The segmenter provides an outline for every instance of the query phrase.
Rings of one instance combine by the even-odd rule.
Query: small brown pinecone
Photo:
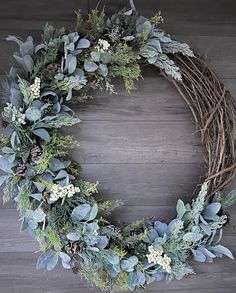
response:
[[[19,164],[16,169],[16,174],[20,176],[25,176],[26,172],[26,168],[27,169],[25,165],[26,164]]]
[[[35,144],[31,150],[30,155],[31,153],[31,157],[33,161],[37,161],[39,160],[41,155],[42,155],[42,152],[39,146],[36,145]]]
[[[50,71],[56,72],[60,67],[60,64],[58,63],[50,63],[47,68],[48,68],[49,72]]]
[[[7,127],[9,123],[6,121],[2,119],[1,122],[2,128],[7,128]]]

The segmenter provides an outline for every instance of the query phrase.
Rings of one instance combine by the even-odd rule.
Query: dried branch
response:
[[[212,198],[216,192],[222,189],[234,176],[236,169],[236,104],[235,100],[230,94],[206,61],[198,55],[194,58],[177,54],[171,55],[171,59],[174,60],[180,69],[183,79],[181,82],[177,82],[162,72],[163,76],[172,82],[192,112],[197,128],[201,134],[202,142],[206,149],[206,161],[208,165],[208,171],[205,177],[209,182],[209,197]]]

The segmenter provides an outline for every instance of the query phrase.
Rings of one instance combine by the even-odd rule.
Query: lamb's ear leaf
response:
[[[130,289],[135,289],[136,286],[143,285],[145,282],[145,275],[140,271],[133,271],[135,272],[130,272],[127,278],[127,283]]]
[[[229,249],[222,245],[215,245],[217,246],[213,246],[208,249],[214,253],[219,254],[219,256],[222,255],[228,256],[229,258],[234,259],[233,255]]]
[[[72,260],[71,259],[69,255],[63,252],[60,252],[59,255],[63,261],[63,262],[68,263]]]
[[[54,254],[54,256],[53,254],[50,260],[47,265],[47,270],[50,271],[54,269],[58,262],[58,254]]]
[[[107,244],[108,246],[109,241],[107,237],[105,236],[99,236],[99,239],[96,245],[99,249],[103,249],[106,248]]]
[[[63,162],[56,158],[54,158],[50,160],[49,165],[49,166],[52,171],[57,171],[61,170],[65,168],[65,166]]]
[[[204,253],[200,250],[196,249],[197,250],[192,250],[193,256],[194,256],[194,260],[198,262],[204,262],[206,261],[206,257]]]
[[[234,190],[233,190],[226,195],[225,195],[221,198],[220,203],[221,203],[223,208],[226,208],[236,203],[236,189]]]
[[[215,217],[220,210],[221,206],[221,204],[219,203],[214,203],[214,202],[206,206],[203,212],[203,216],[205,219],[214,220]]]
[[[40,110],[35,107],[30,106],[26,111],[25,114],[26,119],[32,122],[35,122],[41,118],[42,114]]]
[[[28,55],[32,56],[34,53],[34,46],[32,40],[28,39],[28,40],[20,45],[20,53],[22,57],[26,57],[24,56]]]
[[[75,56],[71,54],[69,54],[66,61],[67,61],[67,66],[68,72],[69,74],[73,74],[76,68],[77,64],[77,60]]]
[[[39,256],[37,263],[37,269],[41,269],[47,267],[48,264],[53,255],[53,251],[51,250],[49,250]]]
[[[185,205],[183,201],[179,199],[176,206],[176,210],[179,217],[182,218],[186,211]]]
[[[88,62],[84,64],[84,70],[88,72],[93,72],[97,70],[98,69],[98,65],[96,63],[92,62]]]
[[[154,228],[155,228],[159,235],[159,236],[163,237],[165,233],[169,232],[168,231],[168,225],[165,223],[159,222],[161,221],[156,221],[154,224]]]
[[[3,175],[1,176],[0,177],[0,186],[11,176],[7,175]]]
[[[12,165],[9,161],[8,159],[8,155],[0,155],[0,169],[5,172],[10,172],[11,170]]]
[[[32,57],[29,55],[25,55],[23,58],[23,59],[25,66],[29,73],[32,73],[33,68],[34,64]]]
[[[135,256],[130,256],[129,258],[121,261],[121,269],[127,272],[131,272],[134,271],[134,267],[138,264],[139,261],[137,257]]]
[[[87,215],[88,215],[91,210],[91,206],[88,204],[82,204],[78,206],[73,210],[72,215],[75,219],[80,220],[78,221],[85,219]]]
[[[35,135],[39,137],[43,140],[47,142],[50,142],[51,139],[49,134],[45,129],[41,128],[37,129],[36,129],[32,131]]]
[[[17,37],[16,36],[8,35],[9,36],[5,39],[8,41],[12,41],[16,43],[20,46],[23,44],[23,41]]]
[[[97,215],[98,211],[98,207],[97,203],[95,203],[92,208],[89,215],[89,219],[87,220],[91,221],[95,219]]]

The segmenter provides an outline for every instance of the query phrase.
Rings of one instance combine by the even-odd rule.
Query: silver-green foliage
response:
[[[86,182],[81,178],[79,166],[73,162],[66,156],[70,148],[75,145],[75,140],[69,136],[62,137],[57,132],[59,128],[75,125],[80,122],[65,102],[80,97],[88,98],[91,90],[104,88],[113,93],[112,77],[123,77],[127,91],[134,88],[134,81],[141,76],[140,60],[152,64],[180,82],[182,73],[171,58],[172,54],[178,53],[195,58],[188,45],[173,40],[149,20],[134,13],[134,9],[127,12],[120,12],[106,20],[104,12],[92,11],[88,21],[80,22],[81,32],[74,32],[66,34],[64,29],[58,30],[49,25],[45,26],[41,44],[35,44],[31,36],[24,41],[10,35],[7,40],[17,42],[20,51],[14,55],[14,62],[9,74],[9,100],[3,111],[3,119],[10,124],[12,132],[2,147],[2,154],[0,158],[0,169],[8,173],[1,177],[0,183],[4,185],[4,202],[14,197],[22,219],[22,229],[27,229],[34,238],[39,242],[42,253],[38,260],[37,267],[52,270],[60,259],[64,268],[69,269],[79,267],[82,275],[91,280],[103,289],[135,290],[155,281],[178,279],[194,271],[187,261],[191,255],[198,262],[212,262],[214,258],[225,255],[232,258],[231,252],[216,241],[217,234],[222,237],[222,228],[227,219],[221,209],[235,202],[235,191],[226,196],[218,195],[215,202],[207,202],[207,183],[203,184],[198,196],[190,205],[178,200],[176,208],[177,216],[169,224],[158,221],[137,221],[125,226],[118,227],[110,223],[107,214],[121,205],[121,201],[101,201],[96,199],[97,183]],[[147,262],[151,246],[158,257],[155,262]],[[53,190],[59,189],[67,192],[52,199]],[[170,261],[170,270],[166,270],[163,259]],[[76,192],[70,192],[76,186]]]

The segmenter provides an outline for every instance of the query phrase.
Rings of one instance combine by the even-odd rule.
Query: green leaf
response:
[[[93,60],[93,61],[98,62],[100,61],[101,54],[99,53],[101,52],[91,52],[91,56]]]
[[[123,260],[121,262],[121,268],[123,271],[130,272],[134,271],[134,267],[138,264],[139,261],[137,257],[136,256],[132,256],[128,258],[129,259]]]
[[[223,208],[226,208],[236,203],[236,190],[232,190],[232,191],[227,194],[228,195],[224,195],[222,196],[224,197],[220,198],[220,202]]]
[[[134,272],[130,272],[127,278],[127,283],[129,287],[131,290],[135,289],[136,286],[143,285],[145,282],[145,275],[140,271],[136,271]]]
[[[25,67],[29,73],[32,73],[33,68],[34,64],[32,57],[29,55],[25,55],[23,58],[23,59],[25,66]]]
[[[20,45],[20,52],[22,57],[27,56],[25,55],[29,55],[32,56],[34,52],[34,46],[32,40],[29,40],[24,43]]]
[[[97,70],[98,69],[98,65],[96,63],[92,62],[88,62],[84,64],[84,67],[85,71],[89,72],[93,72]]]
[[[81,239],[81,235],[80,237],[77,233],[71,233],[67,234],[67,239],[71,240],[72,241],[77,241]]]
[[[67,56],[67,60],[65,61],[67,61],[68,73],[70,74],[74,73],[75,70],[77,66],[77,60],[75,56],[70,54]]]
[[[203,234],[196,232],[190,232],[186,233],[183,237],[183,240],[187,242],[196,242],[200,240],[203,236]]]
[[[108,69],[106,64],[100,64],[99,66],[99,70],[100,74],[104,76],[105,77],[106,77],[108,73]]]
[[[32,220],[37,221],[35,222],[40,223],[44,221],[46,217],[46,215],[42,209],[43,208],[37,208],[37,209],[33,211],[34,210],[26,210],[25,217]]]
[[[222,245],[217,245],[213,247],[209,247],[209,250],[216,254],[228,256],[229,258],[234,259],[234,258],[230,250]]]
[[[58,262],[58,254],[54,254],[51,258],[47,265],[47,270],[50,271],[54,269]]]
[[[50,271],[51,270],[55,267],[58,261],[58,255],[56,254],[51,250],[49,250],[39,256],[37,264],[37,269],[41,269],[45,267]]]
[[[36,129],[32,131],[35,135],[39,137],[43,140],[47,142],[50,142],[51,138],[50,140],[50,136],[49,134],[45,129],[41,128],[40,129]]]
[[[42,115],[40,110],[34,107],[30,107],[26,110],[25,115],[26,119],[32,122],[34,122],[40,119]]]
[[[91,221],[95,219],[97,215],[98,211],[98,207],[97,203],[95,203],[92,208],[90,212],[89,219],[87,220]]]
[[[83,38],[81,39],[80,39],[76,48],[77,49],[83,49],[91,47],[90,46],[90,41],[87,39]]]
[[[218,212],[220,211],[221,205],[220,203],[212,203],[208,205],[204,208],[203,215],[203,217],[206,219],[213,220],[215,219]]]
[[[13,154],[14,152],[14,150],[12,148],[8,147],[4,147],[0,150],[4,153],[9,154]]]
[[[84,220],[91,210],[91,206],[88,204],[82,204],[77,207],[72,211],[72,215],[75,219],[80,220],[78,221]]]
[[[179,217],[182,218],[186,211],[185,205],[183,201],[180,199],[179,199],[176,206],[176,210]]]

